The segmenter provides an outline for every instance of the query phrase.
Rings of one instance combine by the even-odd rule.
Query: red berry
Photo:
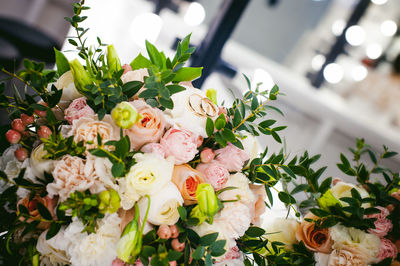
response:
[[[46,111],[36,110],[34,110],[35,114],[36,114],[41,117],[45,117],[46,115]]]
[[[171,234],[171,238],[177,238],[179,235],[179,231],[177,226],[176,225],[172,225],[171,227],[170,225]]]
[[[49,127],[45,126],[40,126],[37,132],[37,133],[40,139],[41,138],[45,138],[45,139],[49,138],[49,137],[52,133],[51,129]]]
[[[25,131],[25,125],[22,120],[23,119],[14,119],[11,124],[11,127],[15,130],[21,132]]]
[[[22,162],[23,161],[28,157],[28,151],[24,148],[21,147],[17,149],[14,153],[14,154],[17,159],[18,160]]]
[[[173,249],[180,252],[184,250],[185,247],[185,243],[178,242],[180,241],[176,238],[172,240],[171,245]]]
[[[11,129],[6,132],[6,137],[7,141],[11,143],[11,144],[15,144],[19,142],[21,138],[21,134],[17,131],[13,129]]]
[[[161,226],[160,224],[159,230],[158,228],[157,235],[162,239],[169,239],[171,236],[171,231],[168,225],[162,224]]]
[[[169,266],[176,266],[177,264],[177,262],[175,261],[169,261]]]
[[[22,122],[26,125],[29,125],[33,123],[34,121],[34,116],[30,116],[26,114],[21,114],[21,118]]]

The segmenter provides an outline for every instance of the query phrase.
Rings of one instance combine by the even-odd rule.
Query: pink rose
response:
[[[382,212],[368,215],[365,216],[368,218],[374,218],[378,219],[374,222],[375,228],[376,229],[371,228],[367,231],[381,238],[387,235],[388,232],[392,230],[393,226],[392,222],[388,219],[385,217],[389,215],[389,210],[380,206],[375,207],[381,211]]]
[[[206,178],[206,182],[212,185],[216,191],[217,190],[222,189],[224,185],[227,181],[229,176],[229,173],[227,169],[217,161],[212,161],[212,162],[205,164],[202,163],[197,166],[196,169],[197,170],[204,174]]]
[[[237,172],[242,170],[242,168],[246,161],[250,159],[249,155],[243,150],[237,147],[230,143],[225,147],[215,151],[216,156],[216,160],[224,166],[230,172]]]
[[[143,101],[141,100],[136,100],[130,103],[135,107],[137,111],[143,118],[131,128],[124,130],[124,133],[130,138],[131,146],[134,150],[138,150],[145,144],[158,142],[164,133],[165,127],[166,122],[162,111],[156,108],[153,108]]]
[[[212,149],[208,148],[204,148],[201,152],[200,154],[200,158],[202,163],[208,163],[212,161],[214,159],[215,155]]]
[[[73,121],[85,116],[90,116],[95,115],[95,114],[92,108],[87,105],[85,97],[81,97],[72,101],[68,108],[64,110],[64,116],[67,121],[68,121],[71,125]]]
[[[171,128],[165,133],[160,142],[164,149],[166,157],[173,156],[175,160],[175,164],[179,165],[188,162],[194,158],[198,151],[197,148],[197,136],[191,132],[187,130],[175,128]]]
[[[383,238],[381,240],[381,244],[379,250],[379,256],[378,254],[379,261],[381,261],[385,259],[390,257],[394,259],[396,258],[398,252],[395,244],[393,244],[390,240]]]
[[[141,150],[142,152],[147,153],[153,153],[159,155],[163,158],[165,157],[165,153],[164,149],[162,145],[158,143],[150,143],[145,145],[141,148]]]

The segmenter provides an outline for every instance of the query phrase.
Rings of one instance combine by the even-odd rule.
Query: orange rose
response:
[[[306,247],[311,250],[314,251],[329,254],[332,250],[332,246],[333,242],[331,238],[329,230],[325,227],[324,229],[315,227],[315,223],[311,222],[304,221],[300,225],[297,230],[296,235],[296,239],[299,241],[303,241]],[[319,218],[309,212],[304,218],[313,219],[315,220]]]
[[[196,203],[196,198],[195,196],[197,187],[200,183],[204,183],[205,178],[203,174],[186,164],[181,165],[175,165],[173,170],[172,181],[178,188],[184,200],[184,205],[188,205]]]
[[[21,221],[24,221],[28,223],[32,222],[35,220],[39,220],[42,218],[37,208],[38,203],[42,204],[48,209],[52,216],[53,217],[55,216],[54,209],[57,203],[57,199],[55,198],[51,199],[51,198],[47,196],[43,198],[36,194],[31,201],[30,199],[29,201],[29,195],[22,199],[17,203],[18,209],[19,211],[19,206],[21,205],[25,206],[28,210],[31,217],[30,218],[26,218],[22,216],[20,218]],[[49,224],[51,223],[43,221],[39,223],[38,228],[42,229],[46,229],[51,225]]]

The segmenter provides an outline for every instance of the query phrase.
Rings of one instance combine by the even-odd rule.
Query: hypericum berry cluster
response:
[[[185,246],[185,243],[183,243],[179,242],[178,238],[179,234],[179,230],[177,226],[175,225],[168,226],[168,225],[163,224],[158,228],[157,235],[162,239],[168,239],[172,238],[171,245],[173,249],[180,252],[184,250]]]
[[[33,115],[21,114],[20,118],[14,119],[11,124],[11,128],[6,133],[6,138],[9,143],[13,144],[17,144],[21,142],[23,137],[29,137],[30,135],[28,130],[28,126],[32,125],[35,121],[35,117]],[[48,138],[52,133],[51,129],[46,126],[40,126],[36,131],[38,138]],[[22,147],[19,147],[14,154],[18,161],[24,161],[28,156],[28,150]],[[42,113],[38,114],[35,109],[35,113],[39,116],[46,115]],[[37,111],[40,112],[46,112],[44,111]]]

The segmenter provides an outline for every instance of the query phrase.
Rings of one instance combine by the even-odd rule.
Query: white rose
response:
[[[122,75],[121,78],[122,82],[125,83],[132,81],[139,81],[144,82],[144,78],[145,76],[149,76],[148,70],[146,68],[142,68],[137,70],[129,71]]]
[[[65,264],[69,264],[69,259],[65,252],[69,243],[68,239],[65,239],[64,233],[64,229],[62,229],[52,238],[46,241],[46,235],[48,230],[44,231],[39,237],[37,243],[36,248],[40,253],[43,256],[47,257],[51,264],[59,264],[63,265]]]
[[[159,225],[163,224],[172,225],[176,223],[179,219],[178,207],[183,205],[183,199],[179,191],[175,185],[171,181],[163,186],[161,190],[151,196],[150,201],[150,207],[148,215],[148,222],[155,225]],[[143,220],[148,206],[148,197],[142,197],[138,202],[138,206],[140,211],[140,216]]]
[[[345,197],[352,197],[351,192],[353,188],[357,190],[362,198],[366,198],[369,197],[369,193],[364,189],[353,184],[344,182],[340,181],[334,185],[331,189],[331,191],[334,197],[339,200],[340,198]],[[370,207],[370,203],[365,203],[361,205],[364,209]],[[349,206],[349,204],[345,202],[341,201],[340,201],[343,206]]]
[[[73,76],[71,71],[67,71],[62,75],[59,78],[55,84],[54,84],[57,89],[60,90],[62,89],[63,91],[61,99],[61,101],[72,101],[83,96],[78,91],[75,86]]]
[[[365,252],[370,256],[370,260],[377,257],[379,253],[380,240],[377,236],[352,227],[346,227],[342,225],[335,225],[329,229],[331,237],[334,242],[333,249],[339,249],[343,246],[353,246]]]
[[[145,154],[137,154],[133,157],[136,161],[136,164],[132,166],[129,172],[125,177],[126,181],[126,188],[129,192],[129,190],[136,191],[139,195],[143,196],[147,194],[151,195],[159,191],[165,184],[171,180],[174,165],[172,162],[151,153]]]
[[[128,190],[127,183],[127,182],[126,178],[120,178],[118,179],[117,180],[118,184],[118,188],[116,190],[118,191],[121,201],[121,206],[124,210],[128,210],[132,208],[133,207],[135,202],[139,200],[140,196],[134,188],[130,185]]]
[[[43,158],[47,153],[48,152],[44,150],[44,144],[42,143],[33,150],[30,157],[30,165],[35,176],[42,178],[44,177],[44,172],[50,173],[53,171],[54,167],[54,160],[47,159],[43,159]]]
[[[67,253],[70,257],[70,263],[77,266],[80,265],[102,265],[107,266],[111,265],[116,256],[116,250],[117,244],[120,238],[120,226],[121,220],[116,213],[108,214],[102,219],[97,222],[97,228],[96,233],[92,233],[88,234],[87,232],[82,233],[84,227],[81,221],[73,218],[73,222],[69,225],[65,231],[65,237],[70,241],[70,245],[68,246]]]
[[[209,117],[214,120],[218,117],[218,107],[209,99],[205,96],[204,92],[200,90],[193,87],[188,86],[184,86],[186,90],[175,94],[170,97],[174,103],[174,108],[171,110],[166,110],[165,113],[167,116],[167,118],[171,124],[176,124],[177,126],[190,131],[198,135],[205,137],[207,137],[205,129],[207,117]]]
[[[283,218],[276,218],[273,222],[264,226],[267,235],[267,239],[272,242],[277,241],[285,244],[285,250],[293,250],[293,244],[297,243],[296,236],[296,231],[299,225],[296,219],[290,218],[287,219]]]

